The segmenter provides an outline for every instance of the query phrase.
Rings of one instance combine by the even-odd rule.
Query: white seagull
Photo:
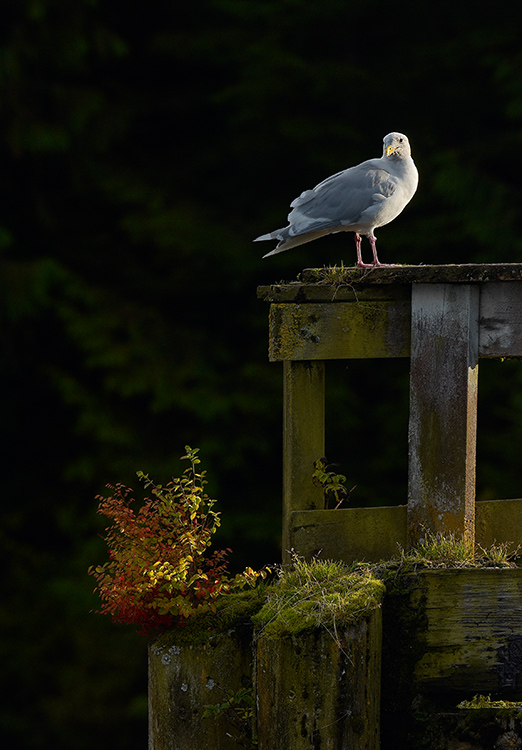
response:
[[[313,240],[321,236],[342,231],[355,232],[357,267],[369,267],[389,265],[380,263],[377,256],[375,229],[389,223],[399,215],[414,195],[418,184],[418,172],[412,158],[408,138],[401,133],[393,132],[385,136],[382,157],[369,160],[331,176],[312,189],[305,191],[291,203],[292,210],[288,216],[288,226],[258,237],[253,241],[279,240],[277,247],[263,257],[267,257]],[[367,235],[373,254],[373,263],[363,264],[361,253],[361,235]]]

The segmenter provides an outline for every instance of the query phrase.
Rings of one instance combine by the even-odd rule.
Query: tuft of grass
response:
[[[332,628],[355,623],[381,605],[385,588],[383,583],[367,568],[356,569],[341,562],[336,561],[313,559],[308,563],[294,554],[292,569],[283,568],[279,572],[279,579],[275,585],[267,591],[267,599],[261,610],[252,618],[255,625],[260,628],[265,636],[274,637],[294,636],[305,631],[320,627]]]
[[[347,271],[353,271],[354,267],[353,266],[345,267],[343,262],[339,265],[330,265],[322,268],[314,269],[314,274],[316,283],[329,284],[342,284],[347,282]]]
[[[453,534],[434,534],[427,531],[424,538],[417,548],[406,551],[399,545],[399,552],[398,556],[388,561],[383,561],[371,567],[378,577],[385,577],[391,573],[400,574],[415,572],[419,569],[466,568],[517,568],[516,558],[520,555],[520,545],[513,549],[512,543],[497,543],[486,549],[480,545],[474,546],[457,537]]]

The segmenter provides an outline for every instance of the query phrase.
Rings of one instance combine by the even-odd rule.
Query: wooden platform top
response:
[[[508,263],[504,264],[457,264],[435,265],[404,265],[369,268],[346,267],[312,268],[303,270],[296,281],[284,282],[267,286],[259,286],[257,292],[258,298],[268,302],[299,302],[329,300],[336,299],[340,301],[364,289],[380,287],[384,295],[386,286],[408,286],[414,283],[446,284],[451,283],[459,284],[522,281],[522,263]]]

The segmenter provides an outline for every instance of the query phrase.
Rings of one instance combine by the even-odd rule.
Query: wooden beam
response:
[[[324,508],[323,489],[313,484],[314,462],[325,455],[325,386],[324,363],[320,361],[284,362],[284,378],[283,469],[283,498],[282,543],[283,560],[289,560],[289,543],[290,515],[292,511]]]
[[[409,543],[417,544],[427,529],[433,533],[451,533],[472,543],[474,539],[476,428],[478,366],[478,316],[479,290],[476,285],[436,284],[414,284],[412,290],[412,318],[410,396],[408,504]]]
[[[309,560],[315,557],[325,559],[342,560],[349,563],[356,561],[376,562],[396,556],[400,553],[399,546],[404,549],[407,547],[407,507],[403,505],[362,508],[331,509],[327,510],[294,511],[290,518],[290,535],[291,545],[299,555]]]
[[[410,312],[409,289],[407,299],[402,294],[398,300],[293,304],[283,303],[270,305],[270,342],[269,357],[271,361],[362,358],[408,357],[410,348]]]

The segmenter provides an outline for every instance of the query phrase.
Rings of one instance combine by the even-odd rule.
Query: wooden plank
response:
[[[502,500],[481,501],[476,503],[476,521],[475,528],[476,542],[486,549],[494,544],[508,543],[513,545],[512,549],[522,545],[522,499],[506,499]]]
[[[405,550],[408,542],[407,523],[407,505],[364,508],[349,508],[334,510],[304,510],[290,512],[289,545],[300,555],[308,560],[313,558],[342,560],[346,562],[363,561],[376,562],[394,557],[398,553],[399,545]],[[501,500],[481,501],[476,503],[475,528],[476,542],[486,549],[494,544],[511,543],[513,552],[518,545],[522,546],[522,498]]]
[[[268,302],[289,301],[302,302],[308,299],[318,301],[330,301],[337,298],[341,295],[354,293],[359,294],[365,289],[403,285],[408,286],[415,283],[426,283],[433,284],[446,283],[457,284],[507,282],[522,282],[522,263],[508,263],[506,264],[456,264],[434,265],[409,265],[363,269],[354,267],[305,269],[299,276],[299,281],[295,281],[258,287],[257,293],[259,298]]]
[[[270,308],[270,342],[269,357],[271,361],[360,358],[408,357],[410,349],[410,302],[401,298],[400,301],[323,303],[289,304],[272,304]]]
[[[324,507],[323,489],[313,484],[314,462],[325,455],[325,386],[324,363],[319,361],[312,362],[284,362],[284,378],[283,469],[283,497],[282,542],[283,560],[288,560],[291,547],[289,540],[290,515],[293,510],[315,509]]]
[[[295,359],[377,358],[391,356],[409,356],[410,331],[407,322],[410,311],[410,285],[401,287],[365,286],[358,290],[353,287],[330,288],[329,292],[320,284],[299,286],[302,293],[298,296],[294,287],[276,287],[280,292],[271,296],[278,301],[271,304],[270,321],[270,360]],[[490,282],[480,284],[479,331],[479,357],[496,358],[522,358],[522,282]],[[302,301],[295,304],[287,303],[297,297]],[[392,294],[385,294],[387,288]]]
[[[413,672],[409,677],[414,682],[416,691],[425,694],[436,693],[473,695],[494,692],[498,697],[505,696],[512,700],[522,698],[522,569],[489,569],[431,570],[402,578],[403,590],[409,587],[410,595],[404,598],[404,616],[410,624],[417,623],[418,630],[409,632],[398,631],[403,645],[396,643],[396,649],[416,654]],[[395,615],[400,617],[400,613],[396,608]]]
[[[300,277],[303,283],[324,283],[383,284],[404,284],[421,282],[430,284],[447,283],[469,284],[470,283],[500,281],[522,281],[522,263],[507,263],[503,264],[454,264],[432,265],[401,265],[366,268],[347,267],[331,268],[305,269],[301,272]]]
[[[415,284],[412,291],[412,319],[410,397],[408,505],[409,542],[416,545],[426,529],[435,533],[453,533],[471,542],[474,538],[474,518],[477,386],[478,376],[478,287],[474,285],[433,285]]]
[[[409,300],[411,295],[410,288],[411,284],[354,284],[350,283],[330,284],[305,284],[298,282],[292,282],[258,287],[257,292],[258,298],[271,303],[297,303],[302,304],[306,302],[348,302],[394,300]]]
[[[508,284],[501,282],[491,282],[481,285],[480,302],[480,313],[479,356],[492,358],[505,357],[522,357],[522,282],[516,282]]]
[[[308,560],[314,557],[344,561],[348,563],[359,561],[377,562],[396,556],[399,551],[399,543],[403,549],[407,547],[407,506],[402,506],[300,511],[292,512],[290,518],[290,543],[297,553]]]

